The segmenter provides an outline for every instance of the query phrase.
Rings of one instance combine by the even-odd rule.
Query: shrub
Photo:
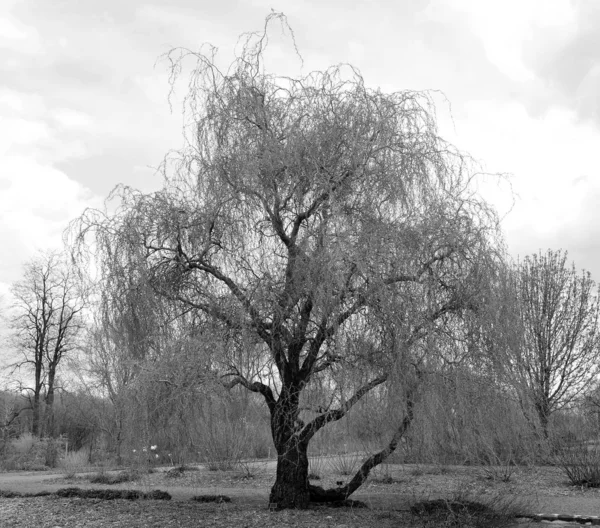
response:
[[[348,454],[342,454],[333,456],[329,461],[329,465],[333,472],[343,475],[353,475],[358,470],[360,462],[362,461],[363,457],[362,453],[350,453]]]
[[[239,466],[242,460],[247,453],[247,447],[249,442],[248,435],[248,431],[244,423],[235,423],[228,421],[214,423],[211,428],[207,428],[204,433],[203,444],[203,457],[207,466],[210,471],[229,471],[234,469]]]
[[[569,480],[573,485],[591,487],[600,487],[600,449],[597,445],[589,446],[584,443],[579,443],[572,445],[568,445],[557,448],[556,453],[557,463],[562,469]]]
[[[516,466],[510,453],[503,457],[499,456],[495,451],[489,450],[482,458],[482,463],[481,470],[486,479],[497,481],[509,482],[515,470]]]
[[[210,502],[222,503],[227,502],[231,502],[231,498],[227,496],[223,495],[199,495],[197,496],[193,496],[190,500],[203,503]]]
[[[12,450],[18,454],[22,455],[30,452],[39,440],[35,437],[29,433],[24,433],[19,437],[12,440],[11,443]]]
[[[27,470],[33,471],[49,469],[46,465],[47,446],[45,441],[40,440],[28,433],[25,433],[18,438],[10,441],[5,457],[1,462],[2,469],[7,470]]]
[[[325,465],[324,460],[320,457],[309,457],[309,474],[308,476],[309,480],[319,480],[324,473]]]
[[[84,498],[108,500],[122,499],[131,500],[145,499],[156,500],[170,500],[172,496],[168,493],[160,490],[153,490],[147,493],[137,490],[92,489],[70,488],[63,488],[56,491],[57,496],[65,498],[77,497]]]
[[[90,483],[103,484],[111,485],[118,484],[125,482],[130,482],[138,479],[140,474],[136,471],[123,471],[116,474],[108,474],[101,471],[90,477]]]
[[[66,478],[70,478],[74,477],[76,473],[81,471],[88,466],[88,457],[89,453],[87,449],[79,449],[81,450],[69,452],[62,460],[59,465],[61,467]]]
[[[496,496],[482,500],[474,499],[459,493],[455,497],[448,499],[439,499],[422,501],[418,502],[411,507],[411,513],[420,520],[422,526],[432,526],[448,528],[496,528],[513,526],[517,517],[524,515],[527,510],[526,506],[509,497]]]

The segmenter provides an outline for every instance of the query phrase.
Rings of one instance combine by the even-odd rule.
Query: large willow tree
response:
[[[438,136],[433,104],[428,93],[406,91],[387,93],[367,88],[358,72],[350,66],[335,67],[296,79],[267,73],[263,63],[268,26],[263,34],[251,35],[226,73],[215,66],[214,55],[177,50],[169,54],[175,78],[189,59],[194,61],[186,104],[187,142],[174,163],[166,163],[164,188],[151,195],[120,189],[121,206],[113,216],[89,211],[80,223],[80,241],[93,233],[100,258],[109,258],[101,248],[123,244],[156,292],[179,305],[182,312],[197,311],[221,338],[218,348],[211,342],[212,365],[228,388],[239,385],[262,396],[270,412],[272,437],[277,450],[277,474],[269,499],[281,507],[305,507],[311,500],[345,499],[365,481],[371,469],[388,457],[410,425],[418,383],[433,353],[448,351],[465,315],[477,310],[487,271],[498,255],[498,225],[495,213],[473,190],[470,160]],[[355,476],[345,485],[329,491],[309,485],[307,448],[312,437],[327,424],[340,419],[370,390],[394,382],[404,396],[395,416],[396,431],[380,451],[367,458]],[[331,388],[328,399],[310,408],[303,399],[317,383]]]

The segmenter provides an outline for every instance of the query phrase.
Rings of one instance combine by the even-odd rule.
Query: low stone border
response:
[[[582,524],[590,523],[592,525],[600,525],[600,516],[569,515],[567,514],[549,514],[537,513],[539,514],[519,515],[518,518],[530,519],[538,522],[545,521],[553,521],[576,522]]]

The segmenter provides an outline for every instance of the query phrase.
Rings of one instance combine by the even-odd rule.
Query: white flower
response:
[[[153,451],[157,449],[157,445],[152,445],[150,449]]]
[[[133,449],[133,453],[136,453],[136,449]]]
[[[159,458],[159,455],[157,454],[156,453],[155,458]]]
[[[143,449],[143,452],[147,452],[147,448],[145,446]]]

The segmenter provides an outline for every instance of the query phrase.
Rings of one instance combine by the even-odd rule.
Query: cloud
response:
[[[552,103],[561,105],[575,111],[580,120],[592,120],[600,127],[600,34],[598,30],[600,23],[600,4],[594,0],[580,0],[571,3],[571,14],[556,24],[537,28],[532,39],[524,45],[527,64],[545,84],[545,89],[553,93],[553,99],[547,106]]]
[[[534,118],[520,102],[473,101],[466,105],[466,119],[461,122],[453,141],[484,162],[485,169],[491,172],[506,172],[512,175],[510,180],[516,199],[513,209],[506,217],[503,223],[510,251],[516,257],[551,248],[568,250],[573,257],[578,256],[577,264],[591,271],[595,277],[600,278],[600,245],[594,241],[600,240],[600,178],[597,156],[597,146],[600,142],[600,132],[592,124],[579,121],[577,112],[561,107],[552,107],[544,114]],[[501,213],[506,213],[510,205],[506,191],[492,184],[481,186],[485,197],[497,206]]]
[[[86,207],[97,207],[101,205],[101,200],[80,184],[68,178],[64,173],[31,159],[19,156],[5,156],[0,159],[0,174],[2,174],[2,188],[0,192],[0,238],[3,242],[3,251],[0,257],[0,276],[5,285],[19,278],[22,263],[29,258],[39,249],[62,248],[62,235],[69,222],[81,214]]]
[[[43,49],[39,33],[35,27],[25,24],[15,17],[7,13],[3,15],[0,12],[0,48],[9,49],[20,54],[39,54],[43,52]]]

